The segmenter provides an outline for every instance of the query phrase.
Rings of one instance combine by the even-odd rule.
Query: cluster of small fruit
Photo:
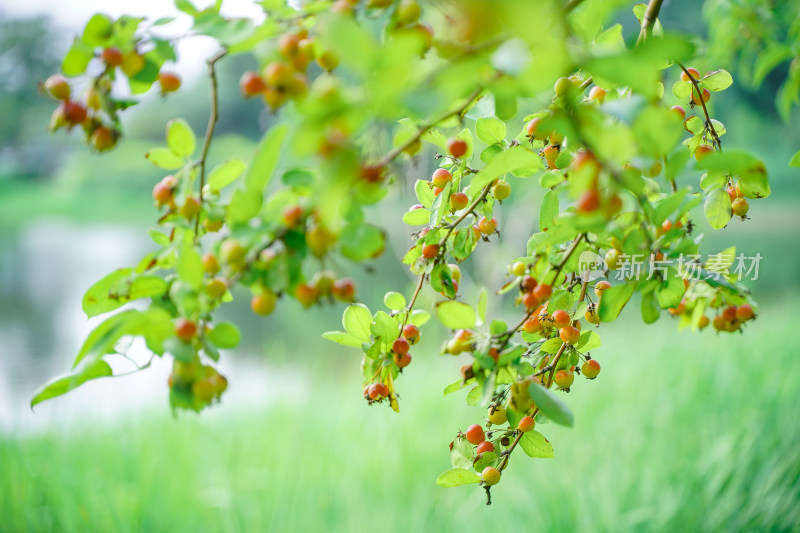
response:
[[[741,330],[743,324],[756,318],[755,311],[751,304],[745,303],[738,305],[725,305],[720,303],[712,302],[712,305],[716,305],[720,312],[714,317],[713,321],[705,314],[701,315],[697,322],[697,327],[701,330],[712,324],[714,329],[718,332],[735,332]],[[691,311],[689,304],[685,298],[678,307],[669,310],[670,314],[674,316],[688,315]],[[692,304],[697,305],[696,301]]]
[[[125,54],[115,47],[107,47],[96,53],[96,59],[103,63],[103,71],[93,79],[81,98],[74,98],[73,89],[66,77],[61,74],[53,74],[41,85],[44,92],[62,103],[52,114],[49,128],[52,133],[64,127],[70,130],[76,126],[81,126],[85,134],[87,143],[98,152],[108,151],[115,147],[120,134],[117,111],[126,104],[114,101],[110,94],[115,76],[115,69],[119,68],[127,77],[133,77],[145,67],[145,59],[135,49]],[[181,85],[181,77],[176,73],[161,69],[157,75],[162,94],[177,91]]]
[[[197,354],[197,350],[202,347],[202,341],[199,337],[202,333],[195,322],[179,317],[175,322],[174,335],[189,349],[186,353],[195,355],[187,360],[174,359],[172,371],[168,378],[168,382],[173,405],[199,411],[221,398],[222,394],[227,390],[228,380],[213,367],[209,365],[202,365]]]
[[[302,23],[298,23],[297,31],[284,34],[278,38],[275,56],[260,72],[248,71],[243,74],[239,83],[242,95],[247,98],[261,96],[271,109],[276,110],[290,100],[297,99],[305,95],[309,90],[308,68],[312,60],[324,71],[331,72],[339,66],[339,58],[331,51],[324,48]],[[426,49],[430,47],[432,39],[432,30],[428,25],[415,24],[421,15],[421,8],[415,0],[404,0],[397,5],[394,15],[397,25],[406,26],[414,24],[427,43]],[[331,12],[344,16],[353,16],[359,0],[338,0],[331,5]],[[392,4],[392,0],[369,0],[367,7],[373,9],[384,9]]]
[[[401,336],[393,341],[390,352],[386,354],[382,354],[378,361],[378,370],[373,377],[373,382],[366,384],[363,390],[363,394],[365,398],[370,404],[381,401],[389,397],[390,389],[388,385],[380,380],[376,381],[387,364],[394,364],[400,372],[411,363],[412,358],[409,352],[411,346],[417,343],[420,339],[420,333],[418,327],[412,324],[406,324],[402,329]]]

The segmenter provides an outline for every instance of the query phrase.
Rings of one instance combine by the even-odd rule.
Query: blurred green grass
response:
[[[313,360],[295,363],[314,376],[308,387],[264,410],[226,410],[224,405],[200,417],[182,416],[175,422],[165,410],[125,418],[107,427],[84,424],[37,435],[0,436],[0,531],[367,531],[491,531],[510,530],[573,531],[797,531],[800,526],[800,424],[795,407],[800,387],[800,341],[789,333],[794,326],[794,293],[770,304],[744,335],[675,333],[675,322],[640,328],[638,319],[602,327],[604,345],[594,353],[604,369],[594,383],[580,379],[567,398],[577,416],[575,429],[543,424],[537,428],[555,444],[556,458],[536,461],[516,452],[500,484],[493,489],[493,505],[486,508],[484,491],[474,486],[443,490],[433,484],[437,475],[449,466],[447,445],[458,430],[477,421],[483,410],[466,407],[462,392],[441,399],[441,389],[456,377],[461,359],[434,356],[433,346],[420,350],[398,386],[403,397],[399,416],[382,407],[369,407],[359,398],[360,378],[354,353],[330,352],[328,363],[320,366]]]

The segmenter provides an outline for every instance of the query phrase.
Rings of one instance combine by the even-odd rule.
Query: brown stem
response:
[[[683,64],[677,61],[675,62],[683,71],[686,74],[693,86],[693,90],[697,95],[702,107],[705,117],[705,123],[712,135],[714,143],[719,150],[721,150],[721,142],[719,137],[712,122],[703,97],[697,81]]]
[[[577,248],[580,242],[586,237],[586,233],[580,233],[575,239],[572,243],[569,249],[566,251],[564,256],[559,264],[556,269],[554,278],[552,283],[555,283],[558,277],[569,259],[574,252]]]
[[[660,11],[663,0],[650,0],[644,14],[641,24],[641,28],[639,36],[637,40],[637,44],[647,39],[651,33]]]
[[[483,86],[479,86],[470,94],[462,104],[455,108],[446,112],[432,120],[420,126],[416,133],[407,141],[390,152],[379,161],[376,166],[380,168],[384,168],[406,150],[418,141],[425,133],[438,124],[454,116],[459,116],[464,113],[471,104],[479,97],[483,90]]]
[[[447,234],[440,240],[439,245],[441,249],[443,249],[448,239],[455,229],[466,217],[470,215],[479,204],[485,199],[492,187],[493,183],[491,182],[485,186],[481,193],[468,207],[463,214],[452,223],[448,225],[449,227]]]
[[[207,60],[207,63],[211,86],[211,109],[207,128],[200,157],[196,163],[200,168],[200,186],[199,199],[201,208],[197,216],[195,223],[195,241],[199,235],[199,224],[202,212],[203,196],[203,190],[205,183],[205,174],[207,157],[211,142],[219,116],[218,87],[215,66],[217,62],[227,54],[227,50],[222,49]]]
[[[406,314],[400,326],[401,334],[403,329],[407,323],[416,300],[423,286],[425,278],[425,273],[419,276],[419,281],[413,294],[410,300],[405,309]]]

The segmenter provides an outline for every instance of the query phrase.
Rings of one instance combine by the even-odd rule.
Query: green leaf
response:
[[[575,348],[578,349],[582,352],[586,352],[595,348],[601,346],[601,340],[599,335],[594,331],[588,331],[581,333],[579,341]]]
[[[633,294],[635,287],[634,283],[626,283],[626,284],[614,286],[604,291],[598,307],[598,316],[602,322],[610,322],[615,320],[624,306]]]
[[[512,171],[516,175],[516,171],[521,172],[521,168],[525,170],[525,175],[534,170],[541,169],[543,164],[538,154],[520,145],[510,148],[494,157],[473,179],[470,186],[471,190],[476,190],[481,189],[502,175]]]
[[[322,337],[333,342],[346,346],[353,347],[362,347],[363,342],[349,334],[344,332],[333,331],[329,331],[322,334]]]
[[[245,163],[239,159],[230,159],[218,165],[212,169],[208,176],[207,183],[209,187],[212,191],[218,191],[231,184],[243,173],[246,167]]]
[[[702,87],[712,91],[721,91],[727,88],[733,84],[733,80],[731,74],[727,71],[723,69],[719,69],[708,74],[701,79]]]
[[[194,16],[198,14],[198,10],[193,4],[190,0],[174,0],[175,7],[180,11],[185,13],[191,16]]]
[[[351,304],[345,310],[343,314],[342,324],[346,332],[356,339],[362,342],[366,342],[370,339],[371,331],[370,327],[372,323],[372,315],[367,307],[362,304]]]
[[[800,167],[800,151],[799,151],[794,154],[794,155],[790,161],[789,164],[790,167]]]
[[[198,292],[202,286],[203,276],[202,259],[200,254],[190,243],[179,250],[176,268],[177,273],[180,279],[193,289]]]
[[[208,334],[208,337],[215,346],[224,349],[233,349],[240,343],[241,335],[239,330],[234,324],[227,322],[222,322],[215,325]]]
[[[478,325],[485,323],[486,319],[487,306],[488,302],[488,293],[486,288],[482,286],[479,296],[477,304],[478,319],[481,323]]]
[[[491,145],[502,142],[506,136],[506,126],[504,122],[494,117],[488,117],[484,118],[479,118],[476,122],[476,134],[478,138],[487,144]]]
[[[423,207],[430,208],[435,198],[435,195],[429,181],[423,180],[417,180],[415,183],[415,192],[419,202]]]
[[[431,206],[429,224],[432,227],[438,225],[442,218],[449,208],[449,198],[453,183],[449,182],[445,186],[440,194],[436,196]]]
[[[546,231],[554,226],[554,222],[559,210],[558,192],[554,190],[550,190],[545,194],[540,206],[538,226],[540,231]]]
[[[394,310],[404,310],[407,304],[406,299],[403,294],[396,292],[390,292],[385,293],[383,301],[385,306],[389,309]]]
[[[85,26],[82,37],[82,41],[87,45],[91,47],[97,47],[102,46],[107,43],[108,39],[112,36],[112,20],[107,16],[99,13],[92,16]]]
[[[685,290],[685,286],[683,280],[674,269],[670,268],[667,273],[667,279],[662,281],[656,289],[655,292],[659,306],[663,309],[677,307],[681,302]]]
[[[449,488],[467,484],[478,483],[481,481],[480,476],[474,472],[463,468],[454,468],[444,472],[437,477],[436,484],[442,487]]]
[[[552,445],[544,436],[535,430],[531,430],[523,435],[519,442],[519,444],[524,452],[529,456],[533,458],[550,458],[554,457],[554,451]]]
[[[284,140],[288,131],[288,124],[279,124],[271,127],[260,140],[251,164],[245,177],[245,187],[252,190],[262,191],[267,186],[278,163],[279,158]]]
[[[560,425],[572,427],[574,423],[574,416],[566,404],[551,391],[538,383],[532,382],[528,387],[529,394],[534,403],[547,418]]]
[[[148,151],[145,156],[151,163],[161,168],[169,170],[181,168],[185,162],[185,158],[176,155],[169,148],[163,147],[157,147]]]
[[[378,311],[374,316],[370,328],[371,333],[376,339],[380,339],[387,347],[396,339],[399,337],[399,322],[384,311]]]
[[[660,316],[661,308],[656,299],[655,292],[653,291],[643,294],[641,304],[641,312],[643,320],[646,324],[650,324],[656,322]]]
[[[467,385],[463,380],[459,380],[452,383],[445,387],[443,391],[443,396],[445,396],[462,389]]]
[[[35,393],[30,404],[31,408],[44,401],[50,399],[63,395],[73,390],[88,381],[104,377],[112,376],[112,370],[108,363],[101,359],[86,359],[70,373],[64,376],[55,379],[46,384]]]
[[[188,157],[194,153],[196,146],[196,139],[194,134],[187,122],[182,119],[172,119],[167,124],[167,131],[166,138],[167,144],[171,151],[177,156]]]
[[[118,313],[107,318],[92,330],[87,336],[73,363],[76,367],[85,358],[98,358],[114,351],[115,346],[119,339],[126,335],[135,336],[139,335],[144,336],[149,349],[159,354],[163,353],[163,341],[173,335],[173,327],[171,317],[167,311],[157,307],[142,311],[132,309]]]
[[[541,345],[540,350],[545,353],[551,354],[555,354],[559,349],[564,342],[558,337],[547,340]]]
[[[263,197],[261,191],[240,189],[234,191],[233,195],[227,209],[227,217],[230,224],[235,225],[238,223],[245,223],[257,215],[261,209]]]
[[[402,219],[405,224],[412,226],[417,226],[426,225],[429,223],[431,216],[431,211],[427,209],[423,208],[417,208],[409,211],[404,214]]]
[[[84,73],[88,65],[94,56],[94,52],[92,48],[80,40],[75,39],[66,54],[62,62],[61,69],[64,75],[71,77],[80,75]]]
[[[462,302],[452,301],[444,301],[436,303],[436,314],[442,324],[449,329],[465,329],[474,328],[476,321],[476,312],[472,307]]]
[[[712,189],[706,197],[704,204],[704,211],[709,223],[713,229],[720,229],[726,226],[732,217],[732,207],[730,199],[726,191],[720,188]]]
[[[161,277],[149,275],[133,275],[133,269],[128,268],[117,270],[104,277],[89,288],[84,295],[82,302],[83,311],[90,317],[111,311],[120,307],[133,300],[150,297],[159,297],[167,291],[168,285]]]
[[[380,255],[384,248],[385,244],[385,237],[383,231],[378,227],[374,225],[366,223],[350,223],[342,231],[339,237],[340,250],[344,256],[355,261],[362,261]]]
[[[409,321],[414,325],[419,327],[423,325],[429,321],[432,315],[427,311],[421,310],[414,310],[411,314]]]
[[[639,145],[644,153],[656,159],[660,159],[675,147],[684,134],[679,117],[673,112],[663,107],[657,106],[649,106],[639,114],[633,125],[633,131]]]

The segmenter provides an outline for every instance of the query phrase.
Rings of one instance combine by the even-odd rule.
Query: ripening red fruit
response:
[[[699,77],[699,72],[697,69],[691,68],[687,68],[689,69],[686,69],[693,79],[698,80],[700,76]],[[681,80],[684,81],[690,81],[689,75],[685,71],[681,73]]]
[[[710,98],[711,94],[707,89],[703,89],[700,97],[697,92],[693,90],[691,98],[691,102],[696,105],[701,105],[701,98],[702,97],[702,102],[707,102]]]
[[[266,90],[267,86],[263,78],[257,73],[253,71],[247,71],[242,76],[239,83],[241,92],[244,97],[249,98],[261,94]]]
[[[371,166],[365,166],[360,169],[360,178],[369,183],[379,183],[383,180],[384,172],[383,167],[379,166],[369,165]]]
[[[167,93],[176,91],[180,88],[181,84],[181,78],[178,74],[170,72],[161,71],[158,76],[158,80],[161,87],[162,92]]]
[[[486,466],[481,473],[481,477],[483,481],[487,486],[491,486],[495,485],[500,482],[501,477],[501,473],[495,468],[490,466]]]
[[[479,221],[478,227],[480,232],[486,235],[490,235],[496,232],[497,223],[494,218],[488,219],[484,217]]]
[[[420,335],[419,329],[414,324],[409,324],[404,326],[402,334],[405,339],[407,340],[410,345],[414,345],[419,341]]]
[[[457,192],[450,195],[450,206],[453,211],[458,211],[465,208],[468,204],[469,199],[465,193],[461,192]]]
[[[737,310],[736,306],[729,306],[723,310],[721,315],[726,322],[731,322],[737,319]]]
[[[696,148],[694,155],[697,161],[701,161],[703,159],[708,155],[714,151],[712,147],[707,145],[701,145]]]
[[[530,310],[534,309],[539,305],[540,301],[533,292],[525,292],[522,297],[522,302],[526,309]]]
[[[718,331],[726,331],[727,329],[727,323],[723,316],[722,315],[718,315],[714,318],[713,323],[713,327]]]
[[[107,151],[115,147],[117,141],[115,133],[109,128],[105,126],[98,126],[92,133],[89,141],[94,149],[100,152]]]
[[[316,57],[316,61],[319,66],[324,70],[329,72],[335,69],[339,64],[339,59],[333,52],[329,51],[324,51]]]
[[[522,327],[525,332],[531,334],[537,333],[543,329],[542,325],[537,316],[531,316],[524,322]]]
[[[600,371],[600,366],[598,362],[594,359],[589,359],[582,365],[581,370],[582,374],[588,379],[595,379]]]
[[[526,128],[528,135],[532,137],[535,140],[545,140],[552,133],[548,131],[544,131],[541,125],[542,118],[537,117],[530,120],[527,125]]]
[[[559,332],[559,336],[563,342],[569,345],[574,345],[579,341],[580,337],[580,331],[575,327],[569,325],[564,327],[560,328]]]
[[[486,441],[481,441],[477,446],[476,450],[476,454],[480,455],[480,454],[488,452],[493,452],[495,448],[492,442]]]
[[[437,256],[439,251],[439,244],[429,244],[422,247],[422,256],[428,259],[431,259]]]
[[[557,146],[551,144],[543,149],[543,154],[551,169],[556,169],[555,162],[559,154],[559,150]]]
[[[191,341],[195,336],[197,332],[197,327],[195,323],[184,318],[179,318],[175,321],[174,328],[174,333],[179,339],[185,342]]]
[[[355,301],[356,286],[353,280],[349,278],[341,278],[334,281],[331,287],[331,294],[337,299],[343,302],[351,302]]]
[[[119,49],[115,47],[110,47],[103,50],[101,57],[108,67],[114,68],[122,65],[124,59],[123,55]]]
[[[395,354],[393,359],[398,368],[404,368],[410,364],[412,358],[410,354],[406,353],[402,354]]]
[[[275,294],[270,289],[265,289],[264,291],[253,296],[251,300],[251,309],[257,314],[264,316],[271,314],[275,309],[277,298]]]
[[[556,309],[552,314],[553,323],[555,327],[560,329],[566,326],[570,325],[571,319],[570,315],[565,310],[561,309]]]
[[[191,389],[194,397],[203,402],[209,402],[215,397],[215,384],[209,379],[205,378],[194,382]]]
[[[568,389],[573,384],[574,380],[574,373],[569,370],[561,370],[556,373],[555,378],[555,382],[557,386],[563,389]]]
[[[81,124],[85,122],[87,118],[87,110],[85,106],[75,101],[65,100],[61,107],[63,110],[63,115],[69,125],[74,125]]]
[[[576,204],[577,210],[582,213],[590,213],[596,211],[600,206],[600,193],[595,189],[591,189],[586,191],[581,195]]]
[[[375,383],[370,385],[368,389],[368,393],[369,398],[374,400],[382,398],[388,396],[388,387],[383,383]]]
[[[443,189],[452,179],[452,175],[447,169],[439,168],[434,171],[432,175],[431,182],[436,188]]]
[[[610,289],[611,285],[608,281],[602,280],[596,284],[594,289],[596,294],[598,298],[601,298],[604,291]]]
[[[485,440],[485,434],[481,425],[475,424],[469,426],[466,432],[466,439],[472,444],[476,445]]]
[[[410,348],[410,344],[406,339],[401,337],[395,340],[392,345],[392,350],[394,353],[402,355],[408,352]]]
[[[743,304],[738,306],[736,310],[736,315],[737,319],[743,322],[751,319],[755,316],[753,308],[748,304]]]
[[[300,39],[298,35],[294,34],[284,34],[279,37],[277,44],[279,53],[287,58],[298,52]]]
[[[675,105],[670,108],[670,110],[676,114],[681,120],[685,120],[686,116],[686,112],[682,106]]]
[[[710,320],[706,315],[702,315],[698,322],[698,328],[701,330],[708,326],[710,322]]]
[[[521,432],[528,432],[534,429],[535,425],[535,421],[532,417],[528,416],[524,416],[519,422],[517,428]]]
[[[452,138],[447,141],[447,147],[449,154],[455,158],[460,158],[466,154],[468,149],[467,143],[462,139]]]
[[[58,100],[68,100],[71,94],[71,90],[68,82],[64,76],[60,74],[54,74],[47,78],[43,85],[44,90],[54,98]]]
[[[600,103],[603,102],[607,94],[606,90],[598,86],[594,86],[590,91],[588,97],[589,100],[594,100]]]
[[[536,279],[531,276],[526,276],[521,279],[520,285],[520,289],[524,292],[532,292],[536,288],[537,284]]]
[[[154,186],[152,194],[154,199],[159,207],[163,205],[170,205],[173,203],[174,195],[174,190],[177,185],[177,180],[172,176],[167,176],[161,180]]]
[[[492,194],[499,202],[509,197],[511,192],[511,187],[508,183],[503,181],[504,182],[497,182],[492,189]]]
[[[304,213],[303,207],[296,205],[285,208],[282,213],[282,221],[287,227],[292,228],[298,225],[302,220]]]
[[[209,274],[214,275],[219,271],[220,267],[219,262],[216,256],[210,252],[206,252],[202,257],[202,267],[203,271]]]
[[[749,210],[749,204],[745,198],[736,198],[732,203],[732,211],[734,215],[744,218]]]
[[[316,288],[306,283],[300,283],[295,289],[295,298],[305,307],[309,307],[317,302],[318,294]]]
[[[552,286],[543,283],[538,285],[534,288],[533,293],[540,302],[545,302],[551,297],[552,293]]]

